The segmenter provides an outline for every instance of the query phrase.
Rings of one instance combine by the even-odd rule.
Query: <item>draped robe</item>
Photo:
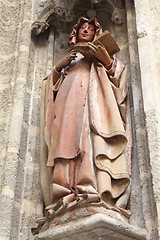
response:
[[[44,137],[48,152],[47,166],[54,168],[50,180],[51,197],[50,204],[47,209],[51,208],[58,212],[60,208],[69,209],[74,206],[85,206],[92,203],[102,202],[110,205],[115,206],[119,199],[124,193],[130,181],[125,152],[125,148],[127,143],[126,128],[126,102],[128,89],[126,79],[126,68],[118,59],[114,59],[113,63],[109,71],[100,63],[84,57],[78,52],[77,57],[63,73],[59,73],[54,68],[49,76],[44,80],[45,98],[44,96],[46,112],[45,117]]]

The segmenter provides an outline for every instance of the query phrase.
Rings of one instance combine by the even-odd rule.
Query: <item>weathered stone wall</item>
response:
[[[34,216],[42,214],[42,200],[39,179],[39,106],[41,90],[41,80],[45,73],[47,59],[47,55],[45,44],[43,46],[39,45],[39,51],[42,57],[38,58],[34,49],[34,43],[32,43],[30,31],[33,20],[33,1],[5,1],[0,1],[0,11],[1,25],[0,34],[1,42],[0,46],[1,50],[0,60],[1,76],[0,88],[1,94],[1,116],[0,120],[1,142],[0,156],[1,154],[0,173],[1,184],[0,193],[0,220],[1,224],[0,239],[31,239],[30,229],[34,222]]]
[[[39,117],[42,79],[49,73],[54,63],[63,56],[67,48],[60,47],[61,42],[60,38],[67,39],[65,30],[57,39],[53,29],[48,30],[31,40],[31,24],[37,20],[38,13],[42,11],[46,3],[55,1],[25,0],[0,0],[0,73],[1,77],[0,86],[0,160],[0,220],[1,224],[0,239],[5,240],[15,240],[19,239],[30,240],[33,238],[30,231],[31,227],[35,227],[34,218],[43,215],[43,200],[40,186],[39,165]],[[160,167],[159,163],[160,155],[160,97],[159,93],[160,87],[160,83],[159,79],[160,73],[160,44],[159,46],[160,24],[159,16],[160,8],[160,3],[155,0],[150,0],[134,1],[126,0],[127,21],[123,19],[122,24],[118,25],[111,23],[110,14],[106,13],[106,18],[100,17],[102,26],[109,29],[122,49],[118,56],[128,68],[128,77],[130,84],[131,106],[132,114],[134,147],[132,169],[132,191],[130,203],[132,214],[130,224],[144,228],[149,232],[148,239],[156,239],[157,222],[156,213],[158,209],[159,229],[159,237],[160,235]],[[112,8],[112,2],[120,8],[124,8],[124,2],[113,0],[107,6]],[[56,1],[61,5],[62,1]],[[71,30],[68,28],[67,33]]]

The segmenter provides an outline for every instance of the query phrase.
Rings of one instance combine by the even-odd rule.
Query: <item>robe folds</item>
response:
[[[126,191],[130,181],[125,151],[127,143],[126,124],[126,102],[128,90],[126,79],[127,68],[117,59],[114,59],[113,63],[109,71],[98,61],[83,57],[80,53],[77,53],[77,57],[61,74],[54,68],[49,76],[44,81],[42,105],[45,111],[42,111],[44,123],[42,136],[47,146],[47,160],[47,166],[53,169],[50,178],[50,201],[45,201],[50,204],[46,209],[53,209],[58,212],[61,207],[68,209],[74,206],[88,206],[88,204],[102,202],[107,205],[114,206]],[[43,152],[41,158],[46,156]]]

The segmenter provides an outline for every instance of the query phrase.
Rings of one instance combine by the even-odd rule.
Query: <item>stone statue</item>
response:
[[[116,216],[128,216],[129,214],[126,208],[129,195],[129,187],[130,179],[126,157],[125,150],[127,143],[126,125],[126,110],[128,89],[126,79],[126,67],[117,59],[109,55],[106,49],[100,42],[96,45],[91,42],[102,32],[101,26],[95,18],[89,19],[81,17],[78,22],[73,28],[73,30],[69,37],[70,43],[75,44],[81,42],[86,44],[88,49],[86,53],[79,48],[78,52],[73,47],[65,57],[58,63],[54,67],[51,73],[44,81],[42,104],[43,109],[41,113],[44,117],[44,125],[41,121],[42,132],[41,139],[44,135],[44,140],[40,139],[47,145],[41,145],[41,158],[47,155],[47,165],[50,170],[49,180],[42,182],[42,187],[43,195],[48,194],[46,200],[46,214],[45,221],[54,223],[54,219],[58,220],[58,216],[71,212],[77,211],[80,216],[81,214],[80,210],[85,208],[88,215],[101,211],[111,216],[120,219]],[[45,167],[41,169],[42,176]]]

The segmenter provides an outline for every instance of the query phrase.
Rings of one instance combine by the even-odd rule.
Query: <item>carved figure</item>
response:
[[[130,178],[126,159],[125,150],[127,142],[126,125],[126,106],[128,89],[126,79],[127,68],[117,59],[109,55],[105,47],[99,41],[96,46],[92,42],[102,31],[101,27],[95,18],[89,19],[81,17],[69,37],[70,43],[77,44],[79,41],[88,45],[88,50],[87,54],[79,48],[78,53],[73,47],[65,57],[58,63],[54,67],[50,75],[44,81],[42,105],[45,110],[40,113],[45,117],[45,127],[41,121],[42,130],[42,139],[44,130],[44,141],[47,145],[47,148],[41,145],[41,158],[48,157],[47,164],[50,170],[50,186],[51,194],[48,194],[48,186],[42,186],[43,194],[47,191],[46,206],[46,211],[53,217],[71,210],[91,206],[102,206],[107,209],[126,215],[129,213],[125,209],[129,195],[129,188]],[[42,168],[41,172],[45,171]]]

